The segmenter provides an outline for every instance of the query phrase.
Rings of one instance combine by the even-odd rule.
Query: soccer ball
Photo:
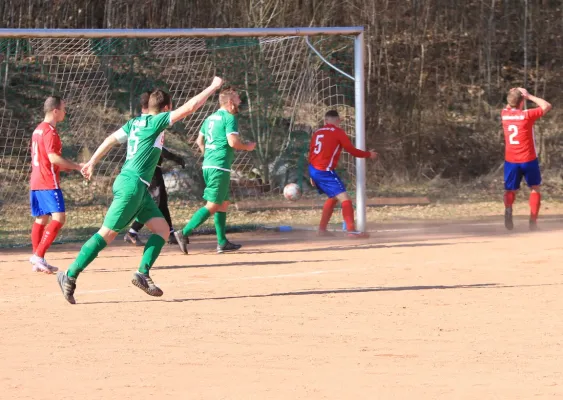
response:
[[[293,183],[288,183],[284,188],[283,194],[286,199],[292,201],[296,201],[300,199],[302,194],[300,187],[297,184]]]

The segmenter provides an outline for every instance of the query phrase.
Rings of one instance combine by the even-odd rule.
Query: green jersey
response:
[[[232,134],[238,134],[238,122],[236,116],[223,109],[220,109],[208,117],[204,122],[200,130],[200,134],[204,136],[205,149],[204,154],[203,169],[213,168],[230,172],[234,157],[234,149],[229,145],[227,137]]]
[[[161,154],[164,141],[164,130],[170,126],[170,112],[164,112],[157,115],[144,114],[130,120],[118,131],[114,135],[120,143],[127,142],[127,152],[126,161],[123,166],[121,172],[123,173],[127,172],[137,176],[148,185],[152,179]]]

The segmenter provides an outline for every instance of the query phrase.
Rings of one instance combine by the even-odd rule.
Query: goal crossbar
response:
[[[241,37],[250,36],[255,37],[278,36],[302,36],[325,35],[358,35],[364,32],[364,27],[298,27],[294,28],[248,28],[212,29],[16,29],[4,28],[0,29],[0,38],[152,38],[175,37]]]
[[[0,29],[0,39],[55,38],[79,38],[86,39],[109,38],[154,38],[219,37],[241,37],[296,36],[304,37],[319,35],[347,35],[354,36],[354,73],[355,119],[355,143],[357,148],[364,150],[366,145],[365,134],[365,94],[364,55],[364,28],[360,26],[354,27],[303,27],[281,28],[240,28],[222,29],[218,28],[208,29],[14,29],[4,28]],[[366,163],[365,159],[356,158],[356,196],[357,230],[366,231]]]

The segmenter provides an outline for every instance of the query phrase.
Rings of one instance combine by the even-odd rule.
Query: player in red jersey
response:
[[[376,159],[377,155],[375,151],[363,151],[353,146],[345,131],[340,128],[340,119],[337,110],[330,110],[325,115],[325,125],[313,133],[309,151],[309,172],[312,184],[316,187],[320,194],[325,194],[329,197],[324,204],[318,234],[322,236],[330,235],[327,230],[327,226],[337,202],[341,203],[343,217],[348,231],[348,236],[353,238],[368,237],[367,233],[355,231],[354,211],[352,203],[345,186],[335,171],[342,149],[348,152],[355,157]]]
[[[534,122],[551,110],[551,104],[544,100],[529,94],[527,90],[522,88],[512,88],[507,94],[507,107],[501,111],[501,117],[505,140],[505,153],[504,176],[505,192],[504,196],[505,212],[505,227],[509,230],[513,230],[512,206],[515,200],[516,192],[519,188],[523,176],[531,190],[529,201],[530,207],[530,213],[529,228],[534,231],[537,227],[537,219],[540,207],[541,197],[539,189],[542,179],[534,141]],[[539,107],[527,110],[522,110],[526,100],[534,102]]]
[[[33,271],[49,273],[56,272],[57,268],[48,264],[43,256],[52,243],[65,222],[65,205],[63,195],[60,186],[60,170],[81,170],[81,165],[68,160],[62,157],[62,146],[60,138],[56,130],[56,124],[64,120],[66,114],[64,101],[59,96],[52,96],[47,98],[44,104],[45,119],[36,128],[33,133],[31,142],[32,168],[30,183],[30,198],[31,214],[35,219],[31,233],[33,255],[30,259]],[[53,217],[49,223],[49,216]]]

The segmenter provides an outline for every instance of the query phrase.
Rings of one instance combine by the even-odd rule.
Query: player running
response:
[[[44,119],[33,132],[31,143],[32,169],[30,183],[30,199],[31,213],[35,220],[32,226],[31,237],[33,254],[30,260],[33,271],[46,273],[50,274],[57,271],[57,268],[47,263],[44,257],[46,252],[56,238],[66,219],[64,198],[60,186],[60,170],[80,170],[82,165],[68,160],[62,157],[62,144],[56,128],[57,123],[64,121],[66,113],[64,100],[57,96],[49,96],[44,103]]]
[[[173,233],[174,231],[168,206],[168,197],[161,166],[164,159],[168,159],[174,161],[185,169],[185,162],[183,158],[173,153],[164,147],[162,147],[162,152],[149,187],[149,193],[160,209],[170,228],[170,235],[168,240],[169,244],[177,244]],[[139,238],[138,233],[144,225],[138,221],[134,221],[129,230],[124,236],[124,241],[132,244],[136,246],[143,246],[146,244]],[[141,114],[149,114],[148,105],[151,92],[146,90],[141,96]]]
[[[325,115],[324,121],[325,125],[313,133],[309,151],[309,171],[311,182],[317,189],[320,194],[326,194],[328,198],[324,205],[318,231],[318,236],[333,236],[327,230],[327,226],[337,202],[341,202],[342,213],[348,232],[348,237],[355,238],[365,238],[370,236],[367,232],[355,232],[354,209],[344,184],[335,171],[342,148],[355,157],[376,159],[377,155],[375,151],[363,151],[353,146],[345,131],[340,128],[340,118],[337,110],[330,110]]]
[[[505,188],[504,198],[505,210],[505,228],[511,231],[514,227],[512,206],[516,197],[516,192],[519,188],[523,176],[531,190],[529,201],[530,211],[529,227],[531,231],[537,229],[537,220],[541,203],[540,186],[542,180],[534,140],[534,122],[552,109],[551,104],[544,100],[529,94],[527,90],[522,88],[512,88],[507,94],[507,107],[501,111],[501,117],[505,140],[504,182]],[[532,101],[540,107],[527,110],[522,110],[526,100]]]
[[[207,118],[202,125],[197,140],[197,144],[204,156],[203,165],[203,174],[205,186],[203,197],[207,202],[205,206],[196,211],[182,231],[174,232],[180,248],[184,254],[188,254],[187,246],[189,235],[213,214],[218,243],[217,254],[240,249],[241,245],[232,243],[226,239],[226,228],[227,210],[230,203],[229,199],[231,166],[234,159],[234,150],[252,151],[255,147],[255,142],[243,143],[239,137],[237,114],[241,101],[237,92],[232,87],[222,90],[219,97],[220,109]]]
[[[57,272],[58,282],[65,298],[70,304],[75,304],[74,293],[78,276],[117,235],[123,229],[131,223],[134,218],[148,227],[153,233],[147,241],[138,271],[133,274],[132,283],[150,296],[162,296],[162,290],[156,286],[149,275],[149,271],[159,254],[169,235],[169,227],[161,212],[149,194],[148,189],[158,161],[164,141],[164,130],[202,107],[207,99],[222,85],[222,79],[216,76],[210,86],[176,110],[169,111],[172,105],[170,95],[160,90],[153,91],[149,100],[149,114],[136,117],[129,121],[120,129],[106,138],[82,169],[85,178],[90,180],[94,167],[111,148],[119,143],[127,143],[127,158],[113,185],[114,198],[107,212],[101,229],[83,245],[76,259],[65,272]]]

